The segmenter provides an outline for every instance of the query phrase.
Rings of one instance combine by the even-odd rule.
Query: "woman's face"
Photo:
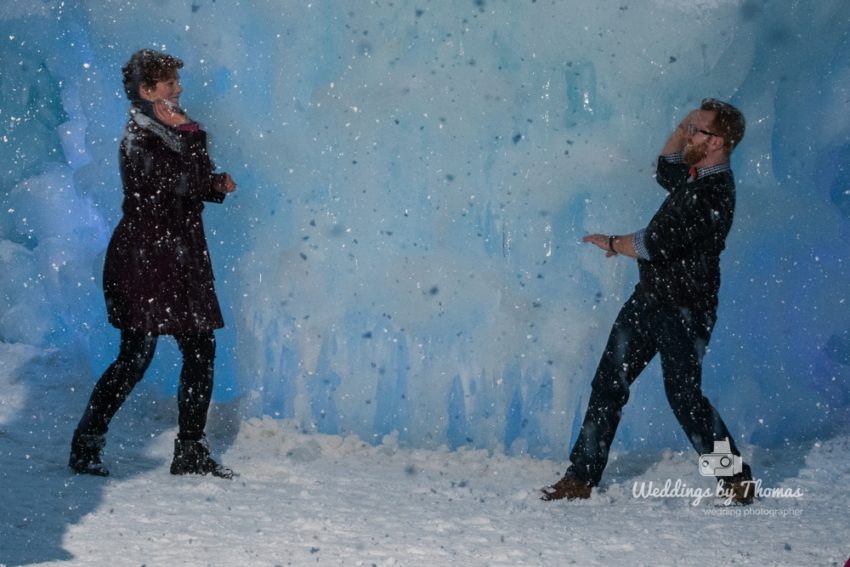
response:
[[[143,84],[139,87],[140,91],[140,96],[144,99],[153,102],[160,100],[166,100],[170,102],[175,106],[179,106],[179,98],[182,93],[182,88],[180,84],[179,76],[176,71],[160,79],[153,87]]]

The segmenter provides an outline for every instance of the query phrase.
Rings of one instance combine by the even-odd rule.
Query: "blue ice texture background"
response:
[[[705,95],[730,100],[748,117],[748,134],[732,159],[739,192],[736,219],[724,256],[719,318],[705,362],[704,389],[741,442],[765,447],[834,435],[850,425],[850,4],[845,0],[696,0],[598,1],[473,0],[165,2],[4,0],[0,19],[0,341],[33,345],[61,357],[54,375],[28,376],[27,395],[35,399],[45,387],[67,387],[67,413],[79,414],[94,382],[117,352],[118,332],[107,324],[100,283],[104,249],[120,215],[121,191],[116,152],[129,107],[120,82],[120,67],[139,48],[163,49],[184,59],[182,104],[209,131],[214,161],[236,179],[240,189],[222,206],[207,206],[205,220],[227,327],[219,333],[215,401],[232,408],[237,421],[262,415],[291,420],[307,431],[356,436],[379,444],[389,435],[408,447],[474,448],[563,459],[583,415],[593,373],[614,317],[638,278],[635,263],[625,258],[608,259],[579,240],[587,232],[628,233],[645,226],[665,195],[653,180],[655,158],[670,131]],[[635,385],[616,442],[621,447],[689,447],[665,401],[656,361]],[[165,338],[138,396],[173,400],[180,360],[176,346]]]

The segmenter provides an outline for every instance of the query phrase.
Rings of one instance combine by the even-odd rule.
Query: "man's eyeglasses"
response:
[[[697,127],[692,123],[687,124],[687,133],[692,136],[698,132],[703,134],[707,136],[718,136],[717,134]]]

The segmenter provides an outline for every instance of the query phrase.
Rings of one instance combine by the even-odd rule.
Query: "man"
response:
[[[571,464],[563,478],[554,485],[543,489],[543,500],[588,498],[601,478],[631,385],[654,356],[660,353],[666,396],[679,422],[699,455],[713,452],[715,441],[729,440],[732,454],[741,456],[723,420],[701,391],[702,359],[716,319],[720,273],[719,257],[732,223],[735,203],[735,185],[729,162],[731,153],[744,136],[745,119],[735,107],[714,99],[704,99],[699,108],[690,112],[669,137],[657,162],[657,182],[670,193],[645,229],[625,236],[590,234],[582,239],[604,250],[607,257],[622,255],[637,259],[641,279],[618,315],[592,383],[592,391],[581,430],[570,456]],[[741,472],[721,479],[724,488],[737,504],[751,504],[753,495],[751,468],[744,463]]]

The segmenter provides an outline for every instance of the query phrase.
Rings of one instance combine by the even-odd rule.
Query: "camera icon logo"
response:
[[[714,449],[712,453],[699,455],[699,473],[704,476],[727,477],[742,472],[743,459],[731,453],[730,443],[728,438],[723,440],[716,440],[714,443]]]

